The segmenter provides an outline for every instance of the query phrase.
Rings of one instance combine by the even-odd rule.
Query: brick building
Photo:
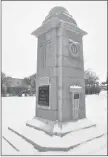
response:
[[[7,85],[7,94],[15,96],[15,95],[19,95],[24,91],[30,88],[26,81],[27,80],[16,78],[10,78],[12,77],[8,78]]]

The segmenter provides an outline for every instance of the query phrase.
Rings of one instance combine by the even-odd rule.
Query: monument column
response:
[[[46,132],[51,135],[63,136],[66,134],[79,128],[80,129],[91,127],[96,125],[90,123],[86,118],[85,99],[85,90],[84,71],[83,48],[83,36],[87,34],[87,33],[79,28],[76,22],[66,9],[62,7],[56,7],[50,10],[48,15],[45,19],[40,27],[31,34],[38,38],[37,61],[37,68],[36,91],[36,112],[35,116],[32,120],[27,122],[26,125]],[[80,120],[79,124],[77,122]],[[69,127],[66,126],[69,124]]]
[[[62,86],[63,88],[62,84],[63,86],[62,82],[63,78],[62,77],[62,71],[63,73],[62,68],[62,28],[58,28],[58,33],[57,31],[58,35],[58,38],[59,36],[58,41],[58,121],[60,121],[61,123],[62,119],[62,108],[63,100],[63,96],[62,89],[63,91]]]
[[[38,38],[37,63],[37,71],[36,94],[36,117],[43,119],[54,121],[58,121],[63,122],[76,120],[81,119],[86,117],[85,110],[85,97],[84,74],[83,51],[82,46],[83,48],[82,37],[87,33],[82,30],[77,26],[76,22],[66,9],[62,7],[56,7],[51,10],[46,18],[40,27],[32,33],[32,34]]]

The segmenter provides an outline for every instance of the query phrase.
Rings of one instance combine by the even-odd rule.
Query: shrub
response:
[[[94,85],[90,86],[86,86],[85,89],[85,94],[99,94],[101,90],[101,88],[97,85]]]

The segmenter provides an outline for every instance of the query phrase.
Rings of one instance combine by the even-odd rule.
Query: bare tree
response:
[[[1,73],[1,92],[2,94],[6,94],[7,89],[6,82],[6,74],[2,72]]]
[[[85,70],[85,84],[88,85],[94,85],[99,83],[98,80],[99,82],[99,77],[95,75],[97,74],[93,72],[89,69],[87,70]]]

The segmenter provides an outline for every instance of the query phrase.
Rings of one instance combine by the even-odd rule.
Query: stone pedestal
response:
[[[81,120],[70,122],[72,121],[68,122],[52,121],[39,118],[35,117],[34,118],[26,123],[26,125],[33,128],[38,130],[43,131],[50,136],[56,135],[57,136],[63,137],[63,136],[72,132],[73,132],[85,129],[87,128],[96,127],[96,124],[94,124],[87,119],[85,118]]]

